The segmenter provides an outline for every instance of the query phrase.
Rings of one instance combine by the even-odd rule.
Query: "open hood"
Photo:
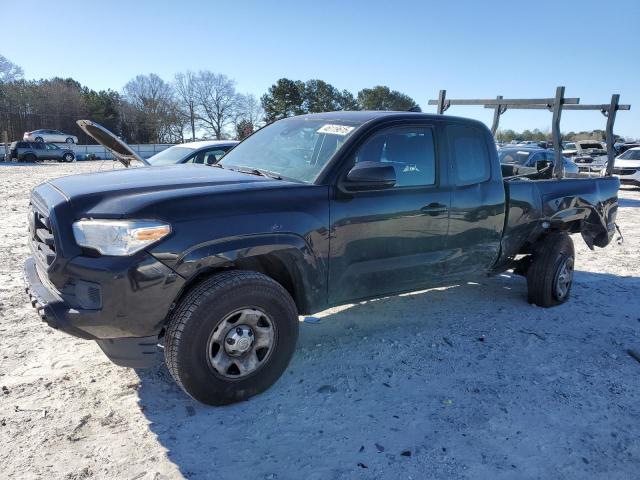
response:
[[[148,166],[150,165],[147,161],[140,157],[132,148],[110,131],[98,123],[88,120],[79,120],[75,123],[87,134],[110,151],[118,161],[128,168],[132,161],[137,160]]]

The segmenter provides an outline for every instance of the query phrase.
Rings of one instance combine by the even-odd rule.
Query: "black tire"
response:
[[[288,292],[278,283],[261,273],[237,270],[215,274],[193,287],[180,301],[170,315],[165,337],[165,360],[172,377],[186,393],[200,402],[211,405],[223,405],[243,400],[262,392],[275,383],[285,370],[294,352],[298,336],[298,316],[295,304]],[[268,315],[274,326],[273,344],[263,362],[251,373],[241,378],[233,379],[220,375],[211,364],[211,339],[218,328],[224,328],[223,320],[234,312],[246,308],[258,308]]]
[[[63,157],[64,161],[69,163],[74,161],[74,155],[70,153],[65,153]]]
[[[39,142],[40,143],[44,142],[43,138],[41,137],[36,137],[35,140],[35,142]]]
[[[544,237],[535,248],[533,260],[527,271],[528,301],[542,307],[550,307],[566,302],[570,295],[573,279],[573,271],[575,259],[574,244],[567,233],[553,233]]]
[[[66,143],[69,144],[73,144],[75,143],[73,138],[70,137],[66,139]]]
[[[38,160],[37,159],[36,155],[30,153],[28,154],[27,154],[23,157],[25,162],[30,163],[34,163]]]

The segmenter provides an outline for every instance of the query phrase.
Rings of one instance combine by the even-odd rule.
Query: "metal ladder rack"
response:
[[[552,133],[554,150],[556,161],[554,165],[553,176],[557,178],[564,178],[564,163],[558,160],[562,158],[562,150],[560,126],[561,115],[563,110],[569,110],[600,111],[607,119],[605,132],[607,147],[607,155],[608,159],[606,175],[611,176],[613,171],[615,155],[614,145],[615,139],[613,131],[617,110],[630,110],[630,105],[619,103],[620,94],[613,94],[609,104],[580,104],[580,99],[572,97],[568,98],[564,96],[565,86],[558,86],[554,98],[523,99],[504,99],[501,95],[493,99],[446,99],[446,90],[439,90],[438,99],[428,101],[428,105],[437,105],[437,114],[443,114],[451,105],[475,105],[494,109],[493,120],[491,130],[495,137],[501,116],[509,109],[545,109],[553,112],[552,123]]]

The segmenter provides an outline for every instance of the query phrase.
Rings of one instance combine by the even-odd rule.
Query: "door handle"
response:
[[[430,204],[421,208],[421,212],[431,216],[436,216],[447,212],[449,208],[445,205],[440,203],[434,202]]]

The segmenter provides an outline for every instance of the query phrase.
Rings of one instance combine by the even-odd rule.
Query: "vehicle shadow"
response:
[[[617,340],[640,334],[640,322],[626,317],[640,310],[640,278],[577,271],[572,299],[567,304],[549,310],[527,304],[525,279],[508,273],[474,282],[360,303],[312,316],[311,323],[302,322],[298,348],[289,369],[270,390],[245,402],[215,409],[191,400],[174,384],[165,366],[138,371],[141,382],[138,403],[149,421],[149,427],[185,478],[291,479],[380,478],[399,472],[415,478],[472,476],[490,476],[514,463],[526,468],[526,463],[543,477],[552,475],[561,464],[567,472],[566,448],[558,453],[559,458],[547,453],[559,444],[558,429],[574,430],[583,424],[586,432],[591,427],[580,417],[583,405],[606,410],[611,394],[584,382],[589,382],[589,375],[557,378],[560,371],[589,370],[584,359],[567,354],[586,342],[582,335],[595,337],[590,342],[611,341],[609,337],[599,340],[599,329],[617,331]],[[539,424],[526,426],[529,435],[509,444],[502,441],[520,428],[525,409]],[[553,388],[574,391],[581,401],[562,406],[553,399]],[[554,385],[541,398],[534,398],[547,380],[541,379],[542,369],[563,385]],[[629,303],[621,311],[612,311],[611,295],[619,296]],[[588,474],[593,467],[576,457],[575,468]],[[621,369],[621,375],[637,376],[637,365]],[[617,395],[614,400],[621,410],[627,399]],[[547,428],[545,421],[552,417],[556,428]],[[625,333],[626,322],[633,322],[631,333]],[[608,418],[613,432],[618,419]],[[604,441],[597,435],[590,442]]]

